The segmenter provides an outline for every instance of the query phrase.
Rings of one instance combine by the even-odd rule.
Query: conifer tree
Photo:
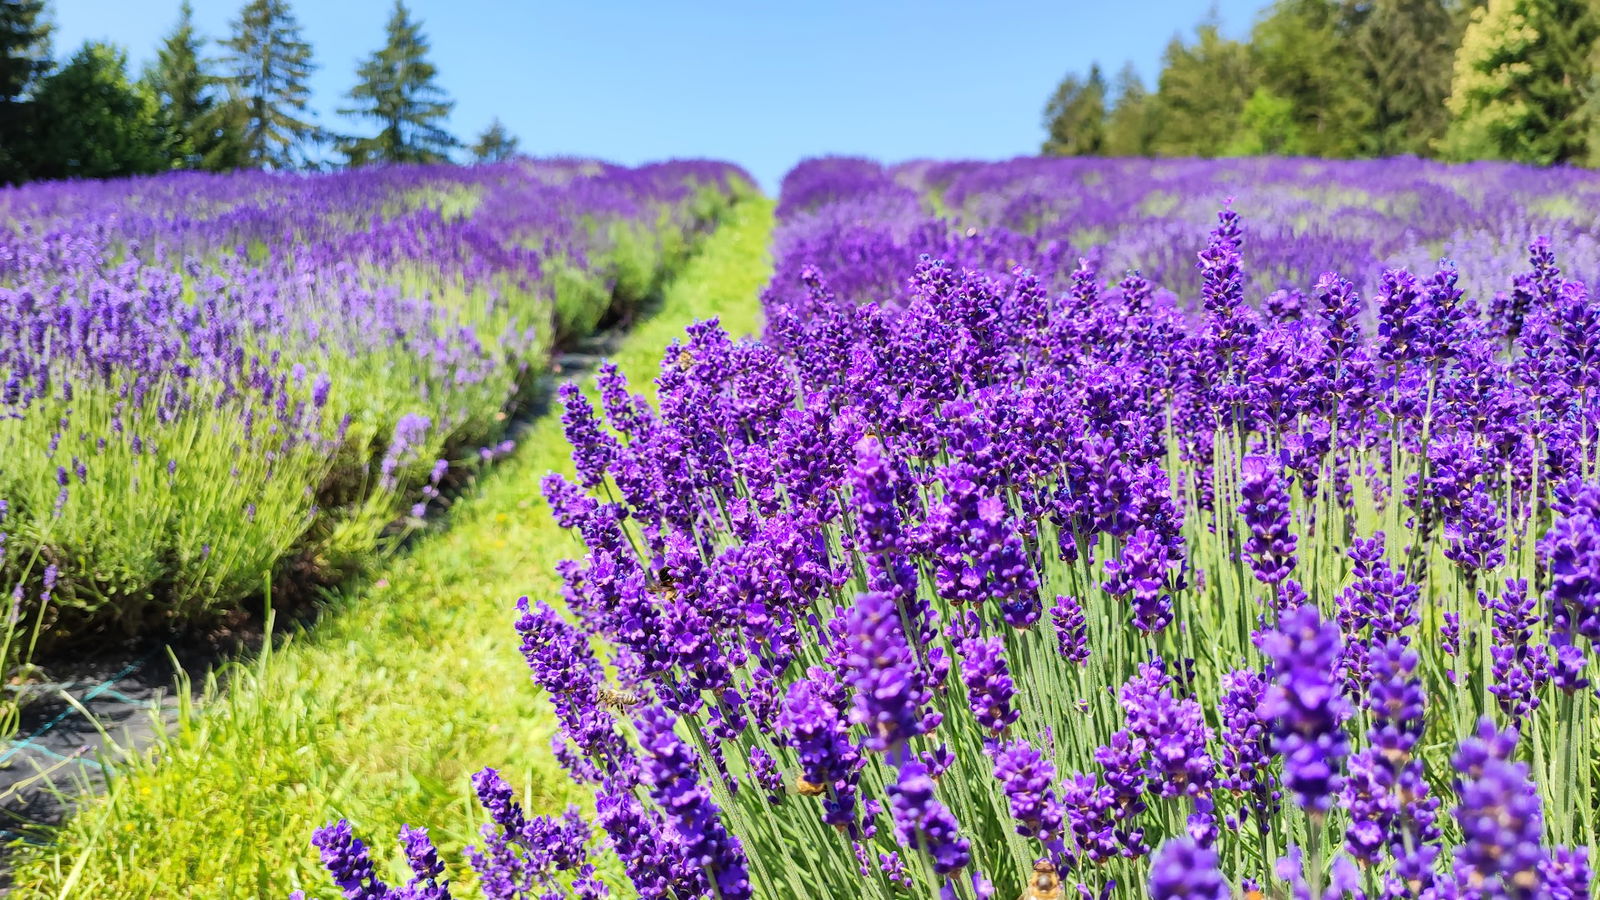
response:
[[[1365,15],[1353,32],[1351,46],[1361,65],[1362,106],[1370,111],[1361,147],[1366,154],[1386,156],[1404,153],[1428,155],[1443,136],[1451,118],[1446,103],[1450,93],[1453,58],[1461,37],[1463,17],[1448,0],[1372,0]]]
[[[323,141],[327,135],[310,119],[308,78],[313,69],[310,44],[306,43],[286,0],[249,0],[233,25],[233,35],[225,41],[228,88],[234,103],[228,105],[222,120],[230,127],[239,127],[238,165],[254,168],[289,168],[306,161],[307,147]]]
[[[0,184],[16,182],[29,177],[30,162],[24,149],[33,119],[30,91],[50,68],[49,43],[51,29],[47,18],[44,0],[0,0]]]
[[[154,61],[145,72],[144,81],[160,105],[160,123],[166,135],[171,168],[190,169],[202,167],[218,142],[230,136],[218,134],[219,118],[217,114],[216,80],[205,71],[201,56],[204,40],[194,31],[192,3],[187,0],[181,5],[179,20],[173,31],[165,38]]]
[[[1217,156],[1231,145],[1247,100],[1253,95],[1256,81],[1247,45],[1224,37],[1214,19],[1198,26],[1195,44],[1187,45],[1176,36],[1167,48],[1155,98],[1162,124],[1152,147],[1157,155]]]
[[[1115,99],[1106,119],[1104,152],[1110,156],[1146,156],[1151,155],[1155,132],[1158,127],[1155,105],[1135,67],[1130,61],[1119,71],[1115,87]]]
[[[444,161],[459,143],[442,125],[454,106],[436,82],[437,68],[427,59],[428,43],[418,22],[413,20],[402,0],[396,0],[387,28],[387,43],[357,68],[358,83],[347,95],[355,104],[340,113],[375,120],[381,128],[375,136],[347,139],[341,148],[351,166],[372,162],[419,163]]]
[[[1444,143],[1445,154],[1456,159],[1493,158],[1540,164],[1580,161],[1586,157],[1592,48],[1600,29],[1589,0],[1492,0],[1474,12],[1456,55],[1448,105],[1452,118]]]
[[[469,148],[475,162],[500,162],[517,154],[519,140],[507,130],[496,117]]]
[[[1067,75],[1059,85],[1047,104],[1044,115],[1047,135],[1041,151],[1047,156],[1090,156],[1102,154],[1104,148],[1106,84],[1098,64],[1093,64],[1087,79],[1081,80],[1074,74]]]
[[[1338,0],[1278,0],[1258,21],[1251,33],[1250,56],[1257,84],[1241,114],[1250,119],[1238,141],[1265,147],[1296,147],[1275,152],[1301,152],[1330,157],[1348,157],[1360,154],[1371,114],[1360,68],[1343,63],[1352,57],[1353,24],[1366,8]]]

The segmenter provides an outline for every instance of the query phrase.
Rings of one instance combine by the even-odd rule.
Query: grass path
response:
[[[333,896],[307,842],[312,829],[342,815],[373,841],[380,859],[393,859],[392,837],[402,823],[428,826],[451,863],[482,821],[468,785],[471,771],[490,764],[527,789],[533,809],[550,812],[579,797],[549,756],[551,723],[527,676],[511,626],[513,601],[520,595],[554,596],[558,586],[552,567],[579,547],[549,519],[537,481],[548,470],[571,471],[559,420],[548,415],[526,431],[517,454],[492,470],[449,514],[447,529],[394,560],[383,577],[347,592],[313,630],[227,675],[230,687],[198,711],[185,711],[171,739],[158,745],[65,825],[53,847],[17,859],[14,898],[282,898],[297,887],[314,897]],[[633,329],[614,359],[640,390],[654,377],[662,346],[694,319],[718,316],[735,335],[758,328],[758,294],[770,272],[771,203],[758,199],[742,201],[666,289],[661,309]]]

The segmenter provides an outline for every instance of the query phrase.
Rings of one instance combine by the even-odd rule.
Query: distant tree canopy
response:
[[[125,49],[92,41],[60,64],[52,59],[49,0],[0,0],[0,185],[44,178],[115,176],[178,169],[221,171],[243,168],[278,169],[327,166],[334,151],[349,165],[448,162],[464,148],[447,126],[454,104],[440,85],[426,34],[403,0],[396,0],[388,17],[384,44],[359,63],[340,115],[371,125],[372,131],[339,137],[318,123],[311,104],[312,51],[287,0],[244,0],[227,35],[213,44],[196,29],[191,1],[183,1],[178,18],[136,80],[130,80]],[[518,153],[518,140],[496,119],[462,155],[476,161],[505,159]]]
[[[478,137],[469,149],[475,162],[499,162],[517,155],[519,140],[507,130],[497,117],[490,124]]]
[[[169,158],[166,137],[160,125],[160,108],[149,88],[131,83],[127,75],[125,53],[104,43],[87,43],[60,69],[44,79],[35,92],[36,125],[31,141],[35,177],[52,178],[79,177],[107,177],[151,173],[164,169]]]
[[[307,160],[308,147],[322,142],[327,135],[312,120],[308,79],[314,68],[311,46],[305,41],[287,0],[249,0],[233,25],[233,34],[222,42],[228,53],[224,60],[226,82],[236,114],[230,126],[240,128],[238,165],[251,168],[291,168]]]
[[[30,92],[50,67],[50,28],[46,17],[44,0],[0,0],[0,183],[11,183],[28,177],[30,167],[26,149],[36,115]]]
[[[1547,163],[1580,161],[1587,157],[1592,117],[1586,108],[1593,93],[1591,57],[1599,30],[1594,6],[1585,0],[1492,0],[1474,11],[1456,56],[1448,106],[1452,116],[1445,146],[1446,154],[1454,159],[1491,158]]]
[[[1043,150],[1046,155],[1074,155],[1087,156],[1100,155],[1105,147],[1106,85],[1099,67],[1097,63],[1091,67],[1088,78],[1081,80],[1075,75],[1068,75],[1056,89],[1045,109],[1046,140]]]
[[[380,127],[377,135],[344,139],[340,148],[350,165],[378,162],[443,162],[460,143],[442,126],[454,106],[436,82],[437,70],[427,58],[428,42],[402,1],[397,0],[387,27],[387,42],[357,68],[358,82],[347,95],[354,104],[340,113],[372,120]]]
[[[1410,154],[1460,160],[1490,158],[1543,164],[1600,161],[1600,0],[1276,0],[1261,13],[1245,41],[1227,39],[1213,19],[1202,22],[1188,39],[1175,36],[1165,52],[1153,91],[1147,92],[1135,71],[1125,68],[1110,96],[1094,89],[1100,68],[1092,64],[1087,77],[1070,73],[1048,98],[1044,154],[1200,156],[1269,154],[1350,157]]]
[[[181,7],[179,21],[159,49],[155,60],[145,71],[143,81],[160,105],[159,121],[165,137],[168,168],[225,170],[243,164],[241,107],[232,103],[220,79],[208,71],[202,55],[204,42],[194,29],[192,5],[186,0]]]

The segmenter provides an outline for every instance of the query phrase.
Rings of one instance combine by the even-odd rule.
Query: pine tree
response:
[[[34,110],[29,95],[36,82],[50,69],[49,42],[51,29],[45,14],[45,0],[0,0],[0,184],[21,181],[29,176],[30,162],[21,151],[31,130]]]
[[[1106,121],[1104,152],[1111,156],[1149,156],[1158,125],[1155,107],[1135,67],[1130,61],[1124,65],[1117,78],[1115,101]]]
[[[1362,106],[1370,111],[1364,130],[1362,150],[1369,155],[1386,156],[1403,153],[1429,155],[1443,136],[1451,118],[1445,102],[1450,94],[1452,60],[1462,34],[1463,17],[1448,0],[1372,0],[1365,16],[1354,31],[1351,46],[1362,70]]]
[[[1215,156],[1227,150],[1234,137],[1244,106],[1254,92],[1255,78],[1247,45],[1223,37],[1214,19],[1200,24],[1194,45],[1187,45],[1175,37],[1167,47],[1155,97],[1161,127],[1152,146],[1155,154],[1174,156]]]
[[[1093,64],[1087,80],[1081,80],[1073,73],[1065,77],[1049,100],[1044,113],[1044,122],[1047,136],[1042,148],[1043,154],[1051,156],[1090,156],[1102,154],[1104,148],[1106,84],[1098,64]]]
[[[205,72],[200,55],[204,40],[194,30],[192,4],[186,0],[181,6],[179,21],[162,45],[153,64],[148,67],[143,80],[160,104],[160,122],[166,134],[171,168],[191,169],[203,166],[206,157],[221,137],[216,132],[217,117],[215,113],[218,104],[214,92],[217,81]]]
[[[519,142],[504,126],[496,117],[469,148],[474,160],[480,162],[498,162],[508,159],[517,154]]]
[[[254,168],[288,168],[306,160],[305,146],[323,141],[326,133],[309,119],[307,78],[314,69],[310,45],[303,40],[298,23],[285,0],[250,0],[233,26],[234,33],[226,42],[229,91],[237,104],[229,106],[223,118],[241,129],[237,156],[240,165]]]
[[[1445,154],[1456,159],[1493,158],[1541,164],[1579,161],[1586,157],[1591,70],[1590,55],[1600,27],[1588,0],[1492,0],[1473,14],[1456,55],[1448,107],[1453,117],[1444,141]]]
[[[167,149],[156,100],[147,87],[131,83],[126,72],[126,56],[120,49],[101,43],[87,43],[63,67],[42,81],[36,92],[37,132],[30,144],[36,178],[109,177],[157,172],[168,166]]]
[[[352,166],[371,162],[420,163],[445,161],[459,142],[441,126],[454,104],[436,83],[437,69],[426,57],[429,47],[419,22],[414,21],[402,0],[397,0],[387,27],[386,45],[374,53],[357,69],[358,83],[347,95],[356,105],[339,112],[376,120],[382,127],[376,136],[348,139],[341,149]]]

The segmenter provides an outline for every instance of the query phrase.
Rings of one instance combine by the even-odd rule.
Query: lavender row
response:
[[[553,341],[591,329],[605,315],[626,315],[683,256],[746,179],[729,165],[689,162],[626,169],[592,161],[518,161],[478,167],[398,167],[326,175],[181,173],[129,181],[48,183],[0,191],[7,227],[0,230],[0,529],[4,538],[0,583],[14,594],[0,658],[7,673],[39,646],[193,622],[229,611],[274,573],[291,586],[326,580],[358,563],[393,519],[419,516],[457,469],[500,453],[505,416],[526,397]]]
[[[563,597],[521,603],[521,647],[561,726],[552,751],[597,797],[593,818],[530,816],[491,769],[474,781],[490,820],[469,861],[486,896],[604,896],[614,867],[640,897],[1512,897],[1587,898],[1596,832],[1594,642],[1600,639],[1600,304],[1587,287],[1593,222],[1558,210],[1600,183],[1581,173],[1415,163],[1324,164],[1310,180],[1299,162],[1035,162],[884,169],[859,160],[806,163],[786,180],[765,339],[737,342],[706,322],[665,353],[653,406],[603,369],[599,408],[568,391],[564,418],[579,480],[545,483],[554,514],[582,537],[587,554],[562,566]],[[409,882],[390,889],[342,822],[315,841],[345,896],[449,897],[424,835],[408,831]],[[1156,280],[1108,265],[1162,263],[1157,227],[1115,202],[1097,221],[1092,197],[1147,198],[1158,189],[1179,209],[1209,206],[1210,225],[1188,234],[1189,270]],[[1075,236],[1049,217],[1009,220],[1013,190],[1036,208],[1073,211]],[[1334,199],[1357,189],[1378,215],[1348,216]],[[1390,265],[1424,253],[1475,261],[1409,268]]]

